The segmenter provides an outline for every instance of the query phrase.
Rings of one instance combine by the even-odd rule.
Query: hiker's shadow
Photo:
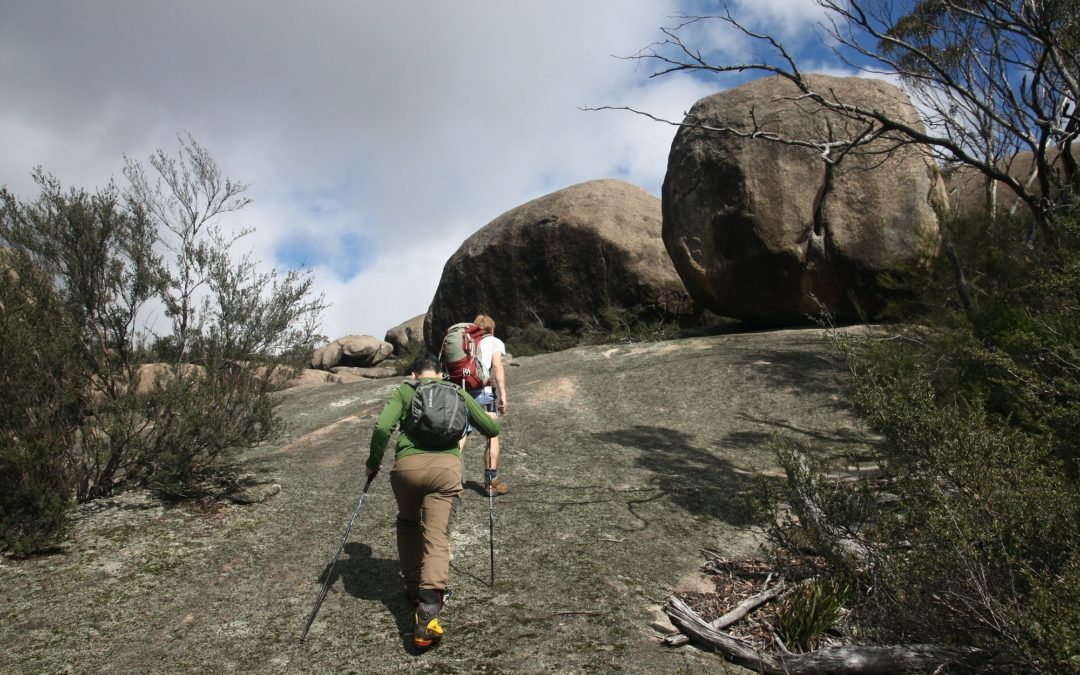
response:
[[[334,566],[331,586],[340,579],[347,594],[360,599],[380,601],[395,619],[399,635],[406,651],[417,654],[411,638],[414,625],[414,605],[403,595],[398,560],[375,558],[369,545],[358,542],[350,542],[345,545],[343,555]],[[325,583],[330,569],[329,564],[320,576],[319,583]]]
[[[488,495],[487,489],[483,483],[473,480],[463,482],[463,489],[472,491],[486,499]]]

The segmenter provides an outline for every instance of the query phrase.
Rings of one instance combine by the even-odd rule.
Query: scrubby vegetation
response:
[[[654,307],[623,308],[611,306],[603,308],[597,315],[578,317],[567,321],[568,327],[555,329],[536,323],[520,328],[511,328],[507,338],[508,349],[515,355],[526,356],[559,351],[581,345],[589,345],[656,341],[678,337],[687,326],[682,325],[691,321],[684,315],[671,314],[659,305]]]
[[[779,454],[789,476],[784,495],[771,495],[783,509],[770,517],[774,541],[782,547],[807,549],[828,558],[838,578],[855,579],[859,589],[851,603],[851,626],[864,640],[966,645],[983,649],[985,669],[1053,673],[1080,671],[1080,535],[1080,455],[1076,438],[1080,428],[1080,221],[1075,210],[1056,227],[1053,241],[1026,244],[1027,224],[1016,220],[968,219],[951,224],[947,236],[948,251],[893,315],[904,324],[867,339],[837,338],[836,344],[853,377],[855,406],[886,440],[876,459],[879,470],[853,483],[826,480],[827,467],[810,463],[811,449],[785,444]]]
[[[0,448],[0,546],[21,555],[51,544],[62,536],[67,506],[142,484],[172,495],[188,494],[229,451],[262,443],[280,429],[273,388],[309,356],[323,300],[311,297],[311,279],[305,272],[261,273],[251,258],[234,254],[234,243],[246,233],[228,236],[218,223],[222,217],[245,206],[244,186],[222,177],[210,155],[190,137],[182,138],[178,158],[158,151],[148,165],[129,160],[124,170],[130,186],[124,191],[112,184],[94,193],[79,189],[64,190],[57,179],[38,169],[34,175],[41,195],[28,202],[5,190],[0,193],[0,243],[3,253],[0,287],[0,352],[3,356],[3,436]],[[152,318],[164,315],[166,327]]]

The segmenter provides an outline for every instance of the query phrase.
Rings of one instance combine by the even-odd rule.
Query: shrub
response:
[[[581,338],[568,331],[558,331],[544,327],[538,324],[532,324],[523,328],[512,328],[508,331],[507,342],[511,351],[517,356],[528,356],[564,350],[581,344]]]
[[[775,631],[788,649],[801,652],[809,651],[817,645],[822,635],[836,624],[843,617],[844,606],[849,603],[852,596],[852,587],[850,583],[828,578],[817,578],[808,580],[797,587],[782,601],[777,612]]]
[[[66,510],[72,495],[65,463],[66,449],[75,443],[78,424],[77,399],[70,383],[79,379],[73,356],[77,351],[77,334],[65,315],[47,278],[24,257],[9,250],[0,250],[0,363],[5,364],[0,370],[0,419],[4,420],[0,434],[0,547],[21,556],[47,545],[61,536],[66,528]]]
[[[680,328],[673,315],[667,313],[659,307],[649,308],[638,307],[630,308],[609,306],[601,309],[598,315],[571,317],[565,320],[567,327],[556,330],[546,327],[538,322],[521,328],[511,328],[507,340],[512,346],[512,352],[520,357],[559,351],[586,344],[630,343],[671,339],[678,335]]]
[[[427,350],[422,340],[418,340],[412,339],[409,343],[407,347],[402,353],[398,355],[395,367],[396,374],[400,376],[407,376],[411,374],[410,370],[413,363],[418,356]]]
[[[851,615],[860,633],[879,640],[951,643],[983,647],[1004,663],[1023,671],[1062,672],[1080,670],[1077,631],[1080,621],[1080,544],[1075,523],[1080,522],[1077,439],[1080,402],[1080,230],[1074,217],[1060,223],[1056,242],[1032,248],[1023,243],[1023,223],[952,223],[953,265],[943,258],[892,316],[907,323],[883,339],[837,338],[836,344],[852,374],[856,409],[887,441],[878,459],[884,472],[873,480],[842,484],[826,480],[824,469],[799,460],[811,451],[784,445],[780,454],[789,476],[783,499],[789,511],[773,523],[774,540],[790,545],[792,528],[839,569],[858,579],[862,589]]]
[[[250,257],[234,255],[233,246],[246,232],[227,237],[218,226],[218,219],[245,206],[244,186],[223,178],[209,154],[189,137],[182,139],[179,159],[157,152],[150,160],[151,171],[131,160],[124,171],[132,186],[123,194],[112,184],[94,194],[75,189],[64,191],[57,180],[39,170],[33,174],[42,192],[36,200],[24,203],[6,190],[0,192],[0,240],[13,260],[21,261],[19,286],[4,278],[4,356],[20,364],[2,373],[8,393],[3,434],[4,506],[0,531],[22,551],[41,545],[61,530],[63,507],[72,500],[85,501],[140,483],[174,495],[187,494],[231,451],[260,444],[281,430],[274,387],[310,357],[323,300],[311,297],[312,280],[308,271],[262,272]],[[149,339],[135,330],[145,318],[147,302],[161,301],[172,332]],[[35,282],[31,301],[15,290]],[[141,373],[157,372],[156,380],[139,382]],[[149,358],[165,359],[146,372]],[[167,261],[157,250],[173,254]]]

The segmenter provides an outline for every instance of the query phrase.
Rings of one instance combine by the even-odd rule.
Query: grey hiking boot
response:
[[[416,621],[413,640],[416,646],[422,648],[429,647],[443,636],[444,630],[439,621],[438,617],[446,597],[450,595],[449,591],[430,590],[426,589],[419,591],[419,602],[416,609],[415,617]]]

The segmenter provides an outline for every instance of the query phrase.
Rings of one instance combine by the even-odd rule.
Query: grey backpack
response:
[[[456,446],[458,440],[464,436],[468,414],[468,409],[462,394],[456,386],[448,382],[432,381],[425,382],[410,380],[405,383],[416,389],[411,406],[407,429],[412,440],[421,448],[440,450]]]

